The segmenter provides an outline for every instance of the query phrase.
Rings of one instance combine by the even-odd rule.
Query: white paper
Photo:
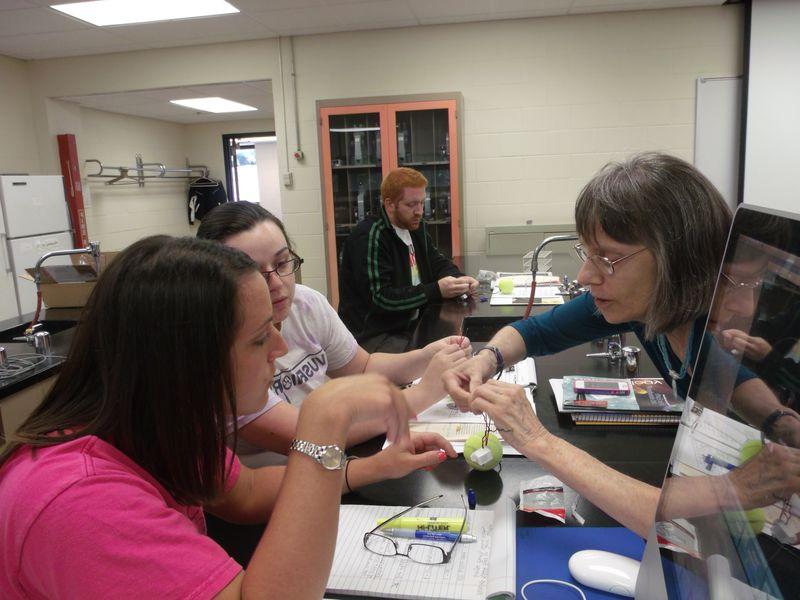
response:
[[[485,429],[485,422],[482,414],[476,415],[470,412],[461,412],[452,399],[449,395],[419,414],[415,420],[409,422],[410,431],[429,432],[438,433],[450,441],[456,451],[462,453],[466,439],[476,433],[482,433]],[[499,380],[525,386],[531,383],[537,383],[535,364],[533,358],[527,358],[503,371]],[[498,433],[503,447],[503,454],[517,456],[521,455],[517,450],[502,440],[502,434]],[[525,387],[525,394],[534,412],[536,411],[533,395],[530,387]],[[389,444],[385,443],[384,448]]]
[[[507,496],[499,500],[494,508],[494,522],[487,587],[487,597],[494,599],[515,599],[516,585],[516,507],[514,501]]]
[[[505,555],[500,559],[515,562],[515,555],[509,556],[507,546],[494,547],[494,512],[487,510],[469,510],[467,516],[469,532],[478,538],[475,543],[460,543],[456,545],[449,563],[437,565],[418,564],[402,556],[384,557],[368,551],[363,544],[363,535],[374,528],[378,519],[388,518],[401,511],[404,507],[361,505],[341,505],[338,533],[332,568],[327,587],[328,593],[365,595],[374,597],[415,599],[436,598],[444,600],[486,600],[488,591],[490,556],[496,550]],[[453,516],[462,510],[452,508],[418,508],[420,516]],[[401,552],[412,540],[397,538]],[[424,542],[449,548],[452,543]],[[504,521],[496,526],[508,527]],[[516,535],[513,527],[510,535]]]
[[[756,429],[709,409],[702,408],[689,398],[683,414],[675,450],[672,470],[677,475],[721,475],[727,473],[727,469],[712,463],[710,470],[707,466],[704,457],[709,454],[718,459],[736,466],[740,465],[740,450],[747,440],[761,440],[761,433]]]
[[[490,299],[490,305],[503,305],[526,304],[530,296],[530,282],[526,285],[520,286],[515,285],[511,294],[504,294],[500,291],[497,283],[495,282],[492,289],[492,295]],[[535,295],[535,304],[563,304],[565,298],[559,294],[560,288],[556,285],[541,285],[537,284]]]
[[[515,287],[530,287],[532,279],[530,272],[498,272],[496,275],[497,279],[504,278],[511,278]],[[538,285],[559,285],[561,282],[560,278],[556,275],[550,273],[545,275],[541,274],[537,274],[536,279]]]

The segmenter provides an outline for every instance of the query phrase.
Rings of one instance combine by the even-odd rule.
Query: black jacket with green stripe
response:
[[[421,284],[412,285],[408,248],[395,232],[383,207],[380,216],[369,217],[354,227],[344,244],[339,274],[339,315],[360,342],[380,333],[404,332],[417,310],[429,302],[437,302],[442,300],[438,282],[442,277],[463,275],[456,266],[435,247],[423,223],[411,233]]]

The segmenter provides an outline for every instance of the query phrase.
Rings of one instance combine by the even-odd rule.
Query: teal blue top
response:
[[[669,364],[665,364],[655,339],[647,340],[644,336],[644,324],[636,321],[614,324],[607,322],[597,308],[591,293],[586,293],[545,313],[512,323],[511,326],[519,332],[525,343],[527,356],[550,355],[586,342],[616,334],[632,332],[637,336],[641,345],[667,383],[671,383],[670,368],[676,372],[680,371],[683,358],[675,355],[670,346],[666,344]],[[693,366],[704,338],[703,333],[706,321],[705,315],[695,320],[688,364]],[[687,374],[677,380],[677,391],[682,398],[686,398],[691,376]],[[756,376],[750,370],[739,368],[731,356],[732,368],[739,369],[736,384]]]

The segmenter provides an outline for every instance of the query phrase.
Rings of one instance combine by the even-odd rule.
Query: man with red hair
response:
[[[457,297],[474,292],[479,284],[474,278],[466,276],[435,247],[422,221],[428,180],[415,169],[401,167],[390,172],[381,183],[382,208],[379,215],[368,217],[353,229],[344,245],[339,276],[339,315],[363,347],[370,351],[377,350],[403,352],[408,341],[409,323],[418,316],[419,309],[428,303]]]

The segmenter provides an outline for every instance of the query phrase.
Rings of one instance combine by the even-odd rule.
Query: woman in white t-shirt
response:
[[[276,360],[276,371],[269,402],[259,411],[239,418],[239,437],[256,448],[243,447],[247,452],[259,448],[285,453],[293,436],[299,407],[307,395],[331,378],[363,373],[379,373],[402,385],[423,375],[421,383],[405,390],[406,399],[414,412],[419,413],[444,395],[441,373],[465,360],[470,354],[469,340],[455,336],[436,341],[421,349],[399,354],[369,353],[360,346],[323,295],[307,286],[296,284],[294,274],[303,261],[293,251],[282,222],[259,204],[239,202],[219,205],[204,218],[198,230],[197,237],[219,241],[243,251],[258,263],[268,284],[275,317],[289,349],[287,354]],[[354,444],[383,433],[384,423],[368,422],[351,431],[347,443]]]

